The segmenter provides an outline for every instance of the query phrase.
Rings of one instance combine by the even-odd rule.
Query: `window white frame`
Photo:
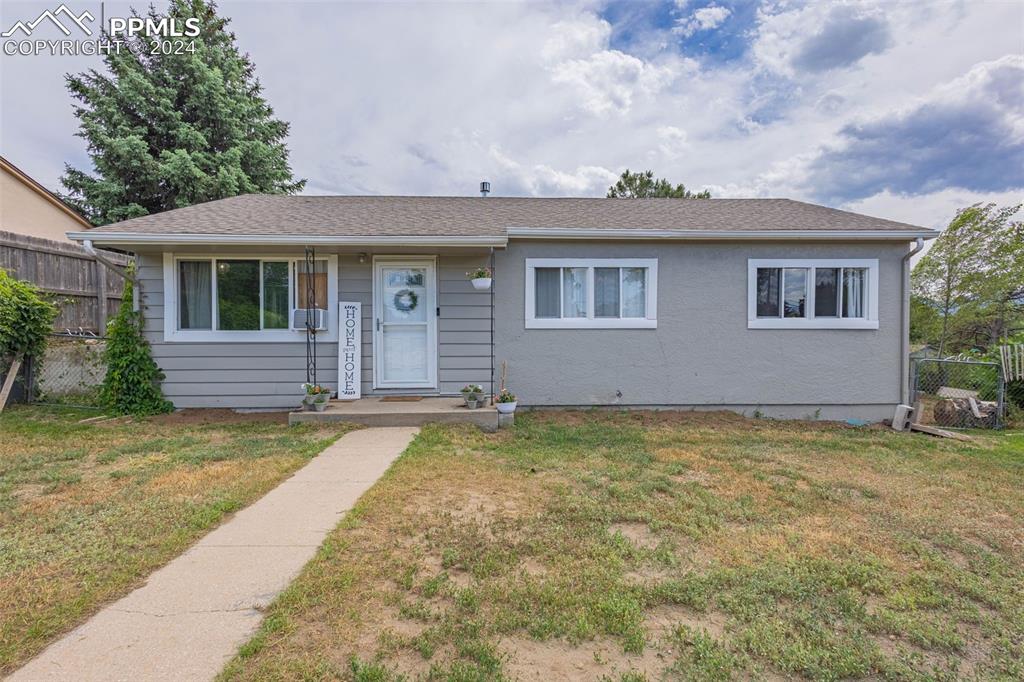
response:
[[[860,329],[873,330],[879,328],[878,313],[878,259],[748,259],[748,329]],[[815,268],[861,268],[866,270],[865,316],[861,318],[815,317]],[[761,268],[808,268],[806,309],[807,315],[801,318],[773,317],[757,317],[757,270]]]
[[[601,259],[528,258],[525,262],[525,327],[530,329],[657,329],[657,259],[625,259],[619,258]],[[645,286],[645,318],[609,318],[595,317],[594,268],[644,268],[646,273]],[[585,318],[537,318],[535,313],[536,301],[536,272],[537,268],[586,268],[587,296]],[[620,311],[622,302],[620,287]],[[560,282],[564,282],[564,278],[560,276]],[[563,299],[560,293],[560,306]]]
[[[256,342],[260,343],[301,342],[304,338],[305,330],[277,329],[243,330],[218,330],[216,260],[255,260],[260,262],[260,325],[263,326],[263,292],[262,288],[263,262],[289,262],[289,305],[294,300],[295,274],[294,263],[305,261],[301,255],[273,255],[244,253],[236,254],[184,253],[164,252],[163,258],[164,313],[163,322],[164,342]],[[179,328],[178,294],[179,290],[179,261],[205,261],[211,261],[212,329],[193,330]],[[333,254],[317,255],[317,259],[327,261],[328,297],[326,316],[326,330],[317,334],[318,341],[336,342],[338,338],[338,256]]]

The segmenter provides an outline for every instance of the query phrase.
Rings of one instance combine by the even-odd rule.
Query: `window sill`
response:
[[[877,320],[857,319],[809,319],[795,318],[787,319],[766,318],[748,320],[748,329],[826,329],[853,330],[879,330],[879,324]]]
[[[657,329],[657,319],[585,319],[526,319],[524,328],[531,329]]]
[[[164,342],[219,343],[305,343],[305,331],[281,330],[174,330],[165,332],[164,337]],[[317,332],[317,340],[324,342],[337,342],[337,331],[329,331]]]

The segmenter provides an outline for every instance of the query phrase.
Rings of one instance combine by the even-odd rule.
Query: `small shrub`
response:
[[[117,315],[109,324],[107,332],[108,339],[104,356],[108,369],[100,391],[101,400],[106,407],[120,414],[129,414],[138,416],[165,413],[173,410],[173,405],[164,398],[159,384],[165,376],[152,358],[149,344],[143,336],[141,314],[133,309],[132,285],[129,281],[125,287],[121,306]]]

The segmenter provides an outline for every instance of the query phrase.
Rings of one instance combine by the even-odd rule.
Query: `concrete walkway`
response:
[[[105,609],[58,641],[11,676],[9,680],[143,681],[154,680],[211,680],[258,628],[264,607],[294,579],[344,513],[379,478],[419,431],[415,427],[368,428],[345,435],[271,492],[204,537],[188,551],[151,575],[146,584]]]

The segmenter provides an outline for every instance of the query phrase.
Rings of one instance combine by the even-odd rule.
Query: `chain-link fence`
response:
[[[920,423],[947,428],[1003,428],[1005,389],[1001,366],[997,363],[949,359],[923,358],[912,361],[911,402],[915,408],[914,419]]]
[[[50,337],[42,359],[33,359],[31,370],[32,379],[29,393],[33,403],[92,406],[97,404],[98,391],[106,372],[106,367],[102,357],[106,344],[105,338],[86,334],[55,334]]]

